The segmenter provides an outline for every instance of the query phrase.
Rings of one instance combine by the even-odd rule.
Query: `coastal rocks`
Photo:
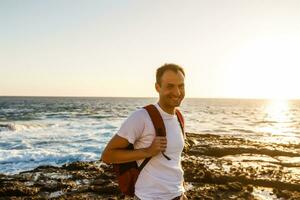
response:
[[[185,170],[185,180],[191,183],[195,187],[189,192],[191,199],[195,196],[201,196],[202,200],[206,198],[202,194],[209,195],[215,199],[300,199],[300,173],[299,162],[296,158],[295,161],[289,164],[282,162],[282,156],[287,156],[285,161],[291,161],[287,158],[294,158],[299,156],[299,147],[294,145],[290,147],[286,145],[262,143],[254,142],[229,136],[206,135],[190,134],[187,141],[189,144],[189,155],[183,161],[183,166]],[[197,139],[197,142],[192,141]],[[268,190],[272,192],[265,192]],[[199,190],[202,192],[197,192]]]
[[[0,199],[21,199],[25,197],[43,199],[72,199],[76,197],[80,199],[84,196],[89,199],[94,199],[113,198],[122,196],[118,190],[111,167],[99,161],[94,162],[76,162],[64,165],[62,167],[46,166],[42,166],[30,171],[24,172],[17,175],[0,176]]]
[[[222,200],[231,199],[250,200],[255,199],[276,199],[280,200],[289,199],[300,199],[300,170],[298,161],[296,160],[299,150],[299,146],[290,146],[273,144],[271,145],[255,142],[247,141],[242,139],[224,136],[191,134],[187,134],[186,147],[182,161],[184,172],[185,181],[188,189],[187,196],[190,199],[205,199],[209,200],[218,199]],[[41,166],[33,170],[24,172],[14,175],[6,175],[0,174],[0,200],[5,199],[98,199],[124,199],[124,196],[119,192],[116,180],[111,165],[107,165],[98,160],[93,162],[75,162],[66,164],[60,167],[50,166]],[[289,157],[294,159],[291,163]],[[243,150],[236,151],[240,148]]]
[[[15,182],[12,182],[1,184],[0,191],[0,196],[33,196],[39,192],[39,188],[35,187],[28,187],[25,185],[17,181],[13,181]]]

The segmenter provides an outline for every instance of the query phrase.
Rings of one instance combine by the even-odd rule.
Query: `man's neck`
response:
[[[175,115],[175,107],[170,107],[164,106],[164,104],[159,101],[158,104],[162,110],[169,114],[174,115]]]

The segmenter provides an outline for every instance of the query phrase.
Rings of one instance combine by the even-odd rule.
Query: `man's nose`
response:
[[[176,87],[173,92],[174,95],[179,96],[181,93],[180,89],[177,87]]]

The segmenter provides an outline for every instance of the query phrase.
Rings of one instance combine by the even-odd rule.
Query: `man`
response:
[[[133,161],[137,161],[139,166],[145,158],[152,157],[143,169],[140,174],[135,185],[135,199],[148,200],[158,200],[187,199],[184,194],[183,179],[183,172],[181,164],[181,155],[184,145],[184,139],[180,125],[175,112],[175,108],[179,106],[185,95],[185,89],[184,82],[185,74],[183,68],[174,64],[166,64],[157,69],[155,86],[156,90],[159,94],[159,101],[155,105],[162,117],[166,128],[166,137],[160,137],[156,136],[154,127],[150,117],[145,109],[140,109],[136,111],[127,118],[115,136],[110,141],[107,145],[102,155],[102,160],[107,163],[121,163]],[[134,150],[125,150],[129,143],[134,144]],[[166,159],[165,154],[170,160]]]

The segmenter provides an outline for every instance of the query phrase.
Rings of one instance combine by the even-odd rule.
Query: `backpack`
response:
[[[119,188],[121,192],[125,195],[127,195],[133,197],[134,195],[135,184],[139,175],[141,171],[150,160],[152,158],[150,157],[144,160],[140,166],[138,166],[136,161],[118,164],[113,164],[113,168],[117,176]],[[166,131],[163,120],[159,112],[155,106],[151,104],[144,107],[142,108],[146,109],[151,119],[154,126],[156,132],[156,136],[166,136]],[[178,121],[179,121],[184,138],[185,138],[184,127],[184,119],[182,115],[179,110],[176,109],[176,113]],[[133,144],[130,143],[127,147],[126,149],[133,150],[134,148]],[[171,159],[167,157],[167,156],[163,154],[169,161]]]

